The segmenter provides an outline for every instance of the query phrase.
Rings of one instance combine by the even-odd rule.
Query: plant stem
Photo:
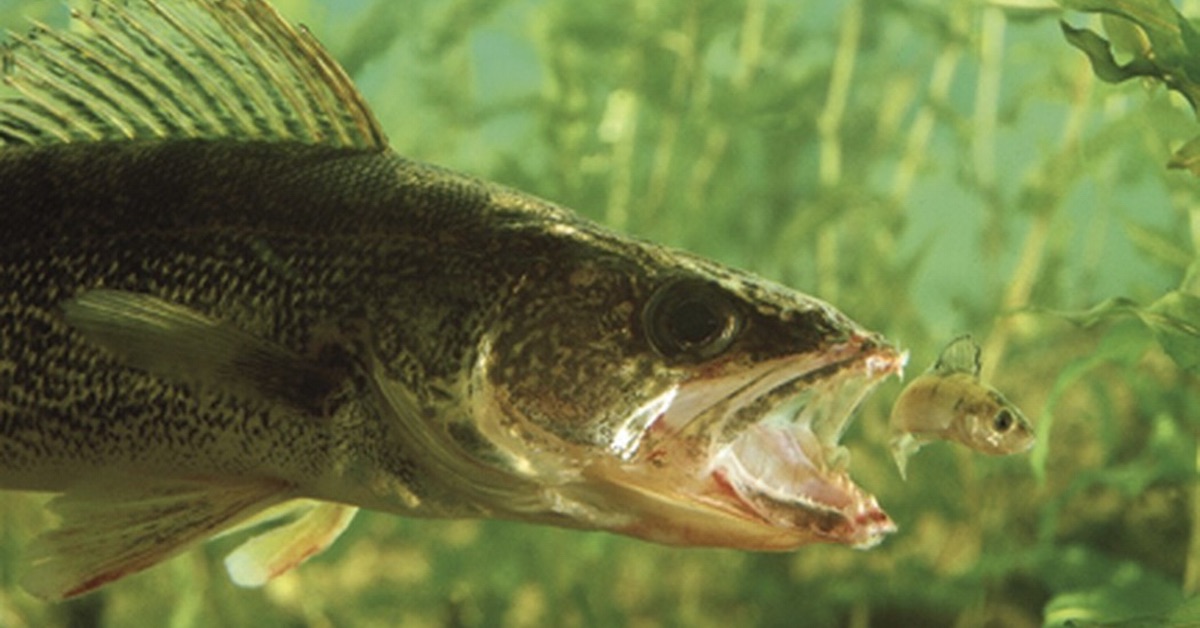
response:
[[[841,159],[842,155],[840,132],[852,81],[862,29],[863,9],[861,0],[854,0],[847,5],[842,18],[837,49],[833,62],[825,106],[818,118],[817,125],[821,140],[819,178],[822,187],[831,188],[840,182],[842,171]]]
[[[862,33],[863,13],[863,0],[854,0],[845,7],[839,31],[837,50],[833,61],[825,105],[817,120],[817,126],[820,139],[820,155],[818,179],[822,190],[827,191],[839,186],[842,176],[842,146],[840,132],[853,80],[853,75]],[[816,241],[816,262],[818,291],[824,298],[834,301],[839,300],[838,289],[838,245],[840,220],[820,227]]]
[[[1200,447],[1197,446],[1195,456],[1195,473],[1193,477],[1190,495],[1192,509],[1191,516],[1191,531],[1183,581],[1183,593],[1189,597],[1200,594]]]

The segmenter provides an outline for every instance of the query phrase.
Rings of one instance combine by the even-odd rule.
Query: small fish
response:
[[[76,28],[15,35],[3,55],[0,115],[0,489],[57,492],[49,506],[62,522],[32,543],[24,588],[46,600],[75,596],[157,564],[215,535],[273,521],[277,525],[243,543],[225,562],[235,583],[258,586],[329,546],[362,507],[411,517],[496,518],[611,532],[677,545],[787,551],[815,541],[870,547],[896,528],[874,497],[851,481],[840,437],[861,399],[904,364],[901,352],[821,300],[688,254],[618,235],[537,197],[397,156],[347,75],[307,30],[293,27],[262,0],[98,0],[72,12]]]
[[[1004,455],[1028,451],[1034,445],[1035,435],[1032,426],[1019,409],[993,388],[980,382],[980,348],[970,335],[963,335],[950,342],[930,369],[906,386],[893,406],[890,421],[891,451],[903,478],[906,474],[907,459],[925,444],[937,440],[953,440],[977,451],[992,455]]]

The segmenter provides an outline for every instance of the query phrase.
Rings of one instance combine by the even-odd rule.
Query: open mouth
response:
[[[496,514],[572,527],[606,529],[661,543],[690,546],[714,546],[750,550],[791,550],[816,541],[866,548],[876,544],[896,528],[875,498],[855,484],[848,475],[849,453],[839,442],[860,402],[887,376],[900,373],[907,357],[877,336],[853,332],[807,353],[787,355],[753,364],[717,363],[645,400],[605,432],[605,448],[598,450],[576,445],[565,446],[552,435],[523,424],[497,422],[483,434],[502,452],[508,452],[513,475],[528,479],[511,491],[499,491],[489,484]],[[514,410],[491,411],[496,418],[514,416]]]
[[[907,356],[870,337],[857,336],[806,358],[795,356],[760,365],[738,375],[684,383],[638,441],[621,452],[630,463],[649,463],[663,470],[672,468],[687,475],[680,487],[693,500],[742,522],[722,529],[726,538],[709,539],[715,544],[758,549],[790,549],[806,543],[823,541],[865,548],[876,544],[896,527],[874,497],[853,483],[848,474],[849,452],[838,443],[860,402],[886,377],[901,370]]]
[[[760,419],[741,430],[727,443],[717,447],[709,462],[707,473],[724,494],[724,498],[773,527],[803,530],[815,538],[864,548],[874,545],[896,527],[874,498],[855,484],[848,475],[849,451],[838,443],[861,400],[887,375],[899,371],[903,364],[903,357],[886,352],[837,361],[780,384],[739,412],[756,415]]]

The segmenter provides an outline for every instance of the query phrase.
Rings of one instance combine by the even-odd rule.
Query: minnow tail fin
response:
[[[309,558],[323,551],[336,540],[351,522],[358,509],[347,505],[328,503],[317,503],[297,519],[269,530],[248,540],[225,558],[225,565],[234,584],[245,587],[258,587],[297,566]]]
[[[922,447],[923,443],[911,434],[903,434],[895,436],[891,439],[891,452],[898,469],[901,478],[906,481],[906,468],[908,459]]]
[[[48,506],[62,518],[60,526],[38,537],[29,549],[29,568],[22,580],[22,586],[33,595],[49,600],[61,600],[86,593],[111,582],[158,564],[288,498],[290,485],[274,481],[235,484],[208,482],[200,479],[148,481],[144,479],[110,478],[102,482],[90,482],[52,500]]]

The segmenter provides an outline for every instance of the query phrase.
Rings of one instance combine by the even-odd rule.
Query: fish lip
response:
[[[829,348],[828,358],[807,362],[801,370],[782,363],[771,372],[785,376],[764,393],[747,400],[744,405],[726,412],[727,421],[736,427],[722,426],[724,437],[711,443],[707,464],[701,468],[701,478],[708,480],[704,498],[721,508],[731,508],[737,515],[775,531],[762,537],[763,549],[787,549],[813,541],[837,542],[865,549],[876,544],[897,527],[870,494],[856,485],[848,476],[849,453],[837,443],[861,401],[888,375],[900,372],[907,357],[874,337],[855,335],[845,342]]]

